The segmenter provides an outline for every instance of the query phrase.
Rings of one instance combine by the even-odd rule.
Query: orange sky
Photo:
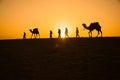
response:
[[[102,27],[103,35],[104,36],[120,36],[120,0],[0,0],[0,39],[22,38],[24,32],[28,33],[26,37],[29,38],[31,37],[31,32],[30,34],[29,29],[33,29],[34,27],[38,27],[41,35],[41,38],[48,38],[49,36],[49,30],[51,29],[53,32],[53,37],[57,37],[57,30],[59,27],[62,31],[62,34],[64,34],[65,27],[67,27],[69,31],[69,35],[72,37],[75,37],[75,31],[76,27],[78,27],[80,32],[80,36],[84,37],[88,37],[88,30],[83,30],[82,23],[86,23],[86,25],[88,25],[92,22],[94,22],[98,21]],[[97,35],[96,31],[93,31],[93,36]]]

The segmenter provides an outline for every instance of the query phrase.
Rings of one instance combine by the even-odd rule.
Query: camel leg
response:
[[[36,39],[37,37],[37,33],[35,37]]]
[[[90,32],[88,32],[89,38],[90,36]]]
[[[40,34],[38,34],[39,36],[40,39]]]
[[[35,34],[35,40],[37,38],[37,34]]]
[[[36,39],[36,34],[34,34],[34,38]]]
[[[92,34],[91,31],[88,32],[90,38],[91,36],[92,38]]]
[[[35,34],[33,34],[33,35],[35,39]]]
[[[37,35],[36,33],[36,37],[37,39]]]
[[[96,37],[98,37],[99,33],[99,30],[98,33]]]
[[[36,37],[40,36],[38,35],[40,34],[36,34]]]
[[[88,32],[89,38],[90,36],[90,32]]]
[[[92,31],[91,33],[91,38],[92,36]]]
[[[102,31],[100,31],[101,33],[101,38],[102,36]]]
[[[34,36],[36,40],[36,33]]]
[[[33,35],[33,33],[31,36],[31,40]]]

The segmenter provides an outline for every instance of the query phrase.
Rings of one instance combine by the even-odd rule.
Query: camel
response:
[[[32,33],[31,37],[32,39],[33,34],[36,39],[38,34],[40,39],[40,35],[38,29],[39,28],[35,28],[32,30],[33,29],[28,30]]]
[[[89,33],[89,37],[92,37],[92,32],[93,30],[97,30],[98,33],[96,37],[98,37],[98,36],[101,32],[101,38],[102,36],[101,25],[100,27],[99,22],[93,22],[95,23],[91,23],[90,26],[87,27],[86,24],[82,24],[85,29],[89,30],[88,35]]]

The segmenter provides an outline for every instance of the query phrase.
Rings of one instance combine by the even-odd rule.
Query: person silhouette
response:
[[[24,31],[23,38],[24,39],[26,39],[26,33]]]
[[[81,36],[79,36],[79,31],[77,26],[76,29],[76,38]]]
[[[50,38],[52,38],[52,34],[53,34],[52,30],[50,30]]]
[[[58,29],[58,38],[61,38],[61,31],[62,30]]]
[[[69,37],[68,32],[67,26],[65,29],[65,38],[68,37]]]

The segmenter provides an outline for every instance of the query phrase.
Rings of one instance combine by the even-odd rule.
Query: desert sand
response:
[[[0,40],[0,80],[112,80],[120,80],[120,37],[104,37],[100,38],[74,38],[60,39],[56,38],[52,39],[28,39],[24,40],[22,39],[4,40]]]

